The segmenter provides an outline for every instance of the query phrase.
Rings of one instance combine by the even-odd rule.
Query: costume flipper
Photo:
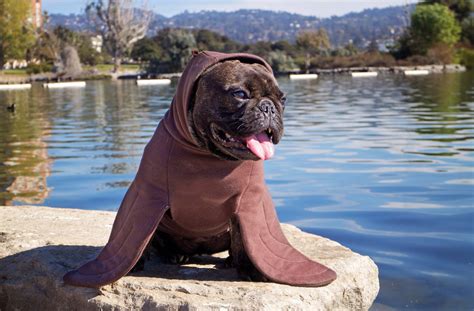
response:
[[[267,191],[259,205],[253,206],[249,204],[243,204],[238,211],[236,215],[239,222],[244,247],[249,258],[256,268],[266,277],[270,280],[279,283],[298,286],[321,286],[329,284],[336,279],[336,273],[327,267],[310,259],[291,246],[282,231],[272,201]]]
[[[148,197],[145,193],[141,193],[135,184],[132,184],[127,193],[117,214],[109,240],[107,244],[96,259],[87,263],[78,269],[67,273],[63,278],[65,283],[71,285],[87,287],[99,287],[113,282],[125,275],[131,270],[139,259],[161,220],[168,207],[165,201],[158,198]]]

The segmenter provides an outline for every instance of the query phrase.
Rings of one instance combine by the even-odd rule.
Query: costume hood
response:
[[[156,230],[186,238],[210,237],[224,233],[229,230],[230,217],[236,217],[239,223],[245,251],[256,268],[271,281],[292,285],[307,286],[319,286],[328,284],[336,278],[335,271],[311,260],[292,247],[283,234],[269,193],[264,181],[263,170],[263,161],[231,161],[220,159],[201,147],[195,140],[189,127],[188,114],[198,80],[202,73],[215,64],[229,60],[238,60],[245,63],[260,63],[272,74],[271,67],[260,57],[246,53],[227,54],[212,52],[194,53],[181,77],[171,106],[146,147],[136,176],[126,194],[118,211],[108,242],[97,257],[76,270],[67,273],[64,277],[65,284],[89,287],[99,287],[113,282],[125,275],[133,268]]]

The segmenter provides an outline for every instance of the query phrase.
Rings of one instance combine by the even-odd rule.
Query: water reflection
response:
[[[1,112],[0,118],[0,205],[9,205],[16,201],[26,204],[42,204],[52,190],[47,186],[47,178],[50,174],[51,168],[51,161],[48,155],[47,143],[45,141],[50,135],[50,124],[43,114],[44,103],[41,96],[36,97],[37,89],[25,91],[4,92],[0,93]],[[16,108],[14,112],[6,110],[5,106],[14,104]]]

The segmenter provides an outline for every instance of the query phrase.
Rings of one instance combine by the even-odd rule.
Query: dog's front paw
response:
[[[163,254],[159,255],[160,260],[164,263],[167,264],[179,265],[180,264],[185,264],[189,261],[190,257],[185,255],[179,254],[171,254],[167,253],[169,254]]]

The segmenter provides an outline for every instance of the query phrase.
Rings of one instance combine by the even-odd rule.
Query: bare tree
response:
[[[103,0],[95,0],[88,3],[86,7],[86,12],[90,20],[95,26],[97,30],[102,36],[104,40],[105,47],[111,52],[114,57],[114,73],[119,70],[123,57],[127,55],[131,50],[134,44],[145,36],[152,17],[152,12],[147,9],[146,2],[137,3],[133,0],[108,0],[106,5]]]

